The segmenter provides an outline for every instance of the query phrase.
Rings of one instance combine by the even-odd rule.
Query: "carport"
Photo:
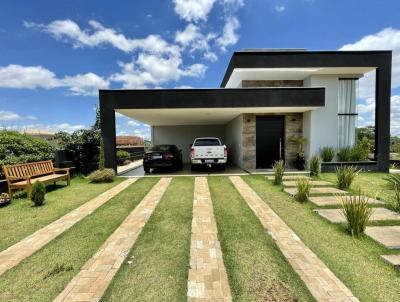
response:
[[[246,88],[232,89],[228,88],[208,89],[166,89],[144,90],[100,90],[100,112],[102,135],[104,143],[105,167],[116,169],[115,135],[115,111],[151,126],[151,136],[153,144],[174,144],[182,149],[184,162],[189,162],[190,145],[195,137],[208,136],[215,136],[221,138],[228,148],[228,158],[231,163],[241,168],[246,168],[245,161],[249,159],[245,148],[246,114],[264,114],[301,113],[323,107],[325,102],[324,88],[294,87],[295,88],[281,87],[277,88]]]

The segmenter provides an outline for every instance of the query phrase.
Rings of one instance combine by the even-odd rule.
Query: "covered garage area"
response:
[[[303,112],[324,106],[324,88],[288,88],[283,88],[193,89],[122,90],[100,90],[100,106],[102,137],[104,141],[105,161],[106,167],[116,169],[115,144],[115,113],[117,112],[151,126],[151,138],[153,144],[175,144],[182,150],[184,162],[189,162],[190,145],[196,137],[214,136],[219,138],[228,146],[228,161],[241,168],[245,168],[244,143],[246,139],[243,135],[246,114],[272,114],[294,112]]]

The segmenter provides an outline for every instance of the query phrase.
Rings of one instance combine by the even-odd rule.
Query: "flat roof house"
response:
[[[221,138],[228,147],[229,161],[245,170],[250,170],[270,168],[275,160],[284,159],[289,165],[295,160],[299,145],[293,141],[293,137],[303,137],[307,139],[304,149],[306,158],[318,153],[322,147],[331,146],[336,149],[353,145],[356,141],[357,106],[356,85],[358,79],[368,72],[376,70],[375,92],[376,96],[375,117],[375,158],[374,169],[385,172],[389,170],[390,119],[391,73],[391,51],[317,51],[295,50],[243,50],[233,54],[219,89],[159,89],[137,90],[100,90],[100,109],[102,134],[104,141],[106,167],[116,169],[115,147],[115,111],[151,126],[151,137],[153,144],[175,144],[183,150],[184,161],[189,161],[190,145],[195,137],[204,136],[216,136]]]

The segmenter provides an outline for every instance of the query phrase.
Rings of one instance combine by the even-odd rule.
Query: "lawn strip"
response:
[[[307,288],[283,256],[272,238],[268,235],[259,221],[233,186],[228,177],[210,177],[208,178],[218,229],[218,235],[221,245],[225,264],[234,301],[292,301],[296,298],[300,301],[314,301]]]
[[[90,215],[51,242],[32,256],[26,259],[17,266],[4,274],[0,279],[0,301],[49,301],[55,298],[75,275],[79,272],[81,268],[93,255],[104,242],[143,198],[158,180],[157,178],[145,178],[138,181],[109,201]]]
[[[0,227],[1,231],[0,242],[0,251],[4,250],[24,238],[76,208],[107,190],[118,184],[124,180],[124,178],[116,178],[113,183],[95,184],[91,184],[88,180],[81,177],[76,177],[71,180],[71,186],[65,186],[64,184],[50,185],[46,187],[47,191],[45,204],[40,207],[33,207],[31,201],[25,198],[14,198],[10,205],[6,207],[0,208]]]
[[[345,225],[335,225],[326,221],[313,212],[313,206],[309,203],[301,204],[285,194],[280,186],[274,186],[258,176],[245,176],[243,178],[293,230],[303,241],[332,271],[361,301],[396,301],[400,295],[400,274],[380,259],[380,255],[389,253],[390,251],[378,245],[366,236],[358,239],[353,238],[346,233]]]
[[[101,301],[131,301],[134,296],[136,301],[186,301],[187,281],[187,276],[189,259],[193,195],[194,185],[193,178],[185,177],[180,177],[173,179],[163,198],[146,225],[127,259],[120,269],[103,297]]]

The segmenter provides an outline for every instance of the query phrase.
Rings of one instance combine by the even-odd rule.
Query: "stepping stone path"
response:
[[[130,178],[103,193],[79,207],[39,230],[0,253],[0,276],[26,258],[30,256],[37,251],[78,222],[89,215],[112,198],[132,184],[136,182],[137,178]]]
[[[310,180],[310,183],[312,187],[331,187],[334,185],[330,182],[318,180]],[[283,183],[282,183],[284,187],[295,187],[297,186],[297,182],[293,180],[294,181],[283,181]]]
[[[190,267],[188,277],[188,291],[187,293],[188,301],[232,301],[227,275],[223,261],[221,248],[217,236],[217,228],[213,212],[212,202],[206,177],[195,177],[195,184],[191,240],[190,259]]]
[[[290,180],[294,181],[298,179],[310,179],[310,177],[305,175],[284,175],[283,178],[283,180],[287,180],[290,181]],[[273,176],[266,176],[266,177],[268,180],[272,181],[276,178]]]
[[[320,216],[326,219],[332,223],[346,223],[347,221],[342,211],[342,209],[317,209],[319,210],[315,210]],[[372,214],[370,218],[370,221],[374,221],[395,220],[400,220],[400,214],[397,213],[392,211],[385,208],[375,208],[372,210]]]
[[[342,198],[346,198],[345,199],[349,198],[349,196],[337,197],[339,196],[314,196],[309,198],[309,200],[313,203],[318,206],[322,206],[341,205],[342,203]],[[367,199],[368,204],[384,204],[384,202],[373,198],[368,197],[368,201]]]
[[[384,261],[393,266],[394,266],[395,269],[400,270],[400,255],[384,255],[380,256],[382,257]]]
[[[99,301],[128,254],[160,200],[171,181],[171,178],[161,178],[160,180],[143,199],[140,203],[105,242],[91,259],[83,266],[81,270],[70,282],[54,301],[73,301],[90,302]]]
[[[300,239],[272,209],[239,177],[231,176],[230,179],[238,191],[265,228],[275,241],[284,256],[303,281],[311,293],[317,301],[359,301],[352,293],[332,272]]]
[[[343,195],[350,194],[347,192],[336,188],[330,187],[320,187],[318,188],[311,188],[310,191],[310,195],[315,194],[313,195],[322,194],[331,194],[329,195],[338,194]],[[297,193],[297,188],[284,188],[284,192],[285,192],[293,196],[295,196]]]
[[[367,227],[365,233],[374,240],[376,241],[388,249],[400,249],[400,226],[376,226],[372,227]]]

